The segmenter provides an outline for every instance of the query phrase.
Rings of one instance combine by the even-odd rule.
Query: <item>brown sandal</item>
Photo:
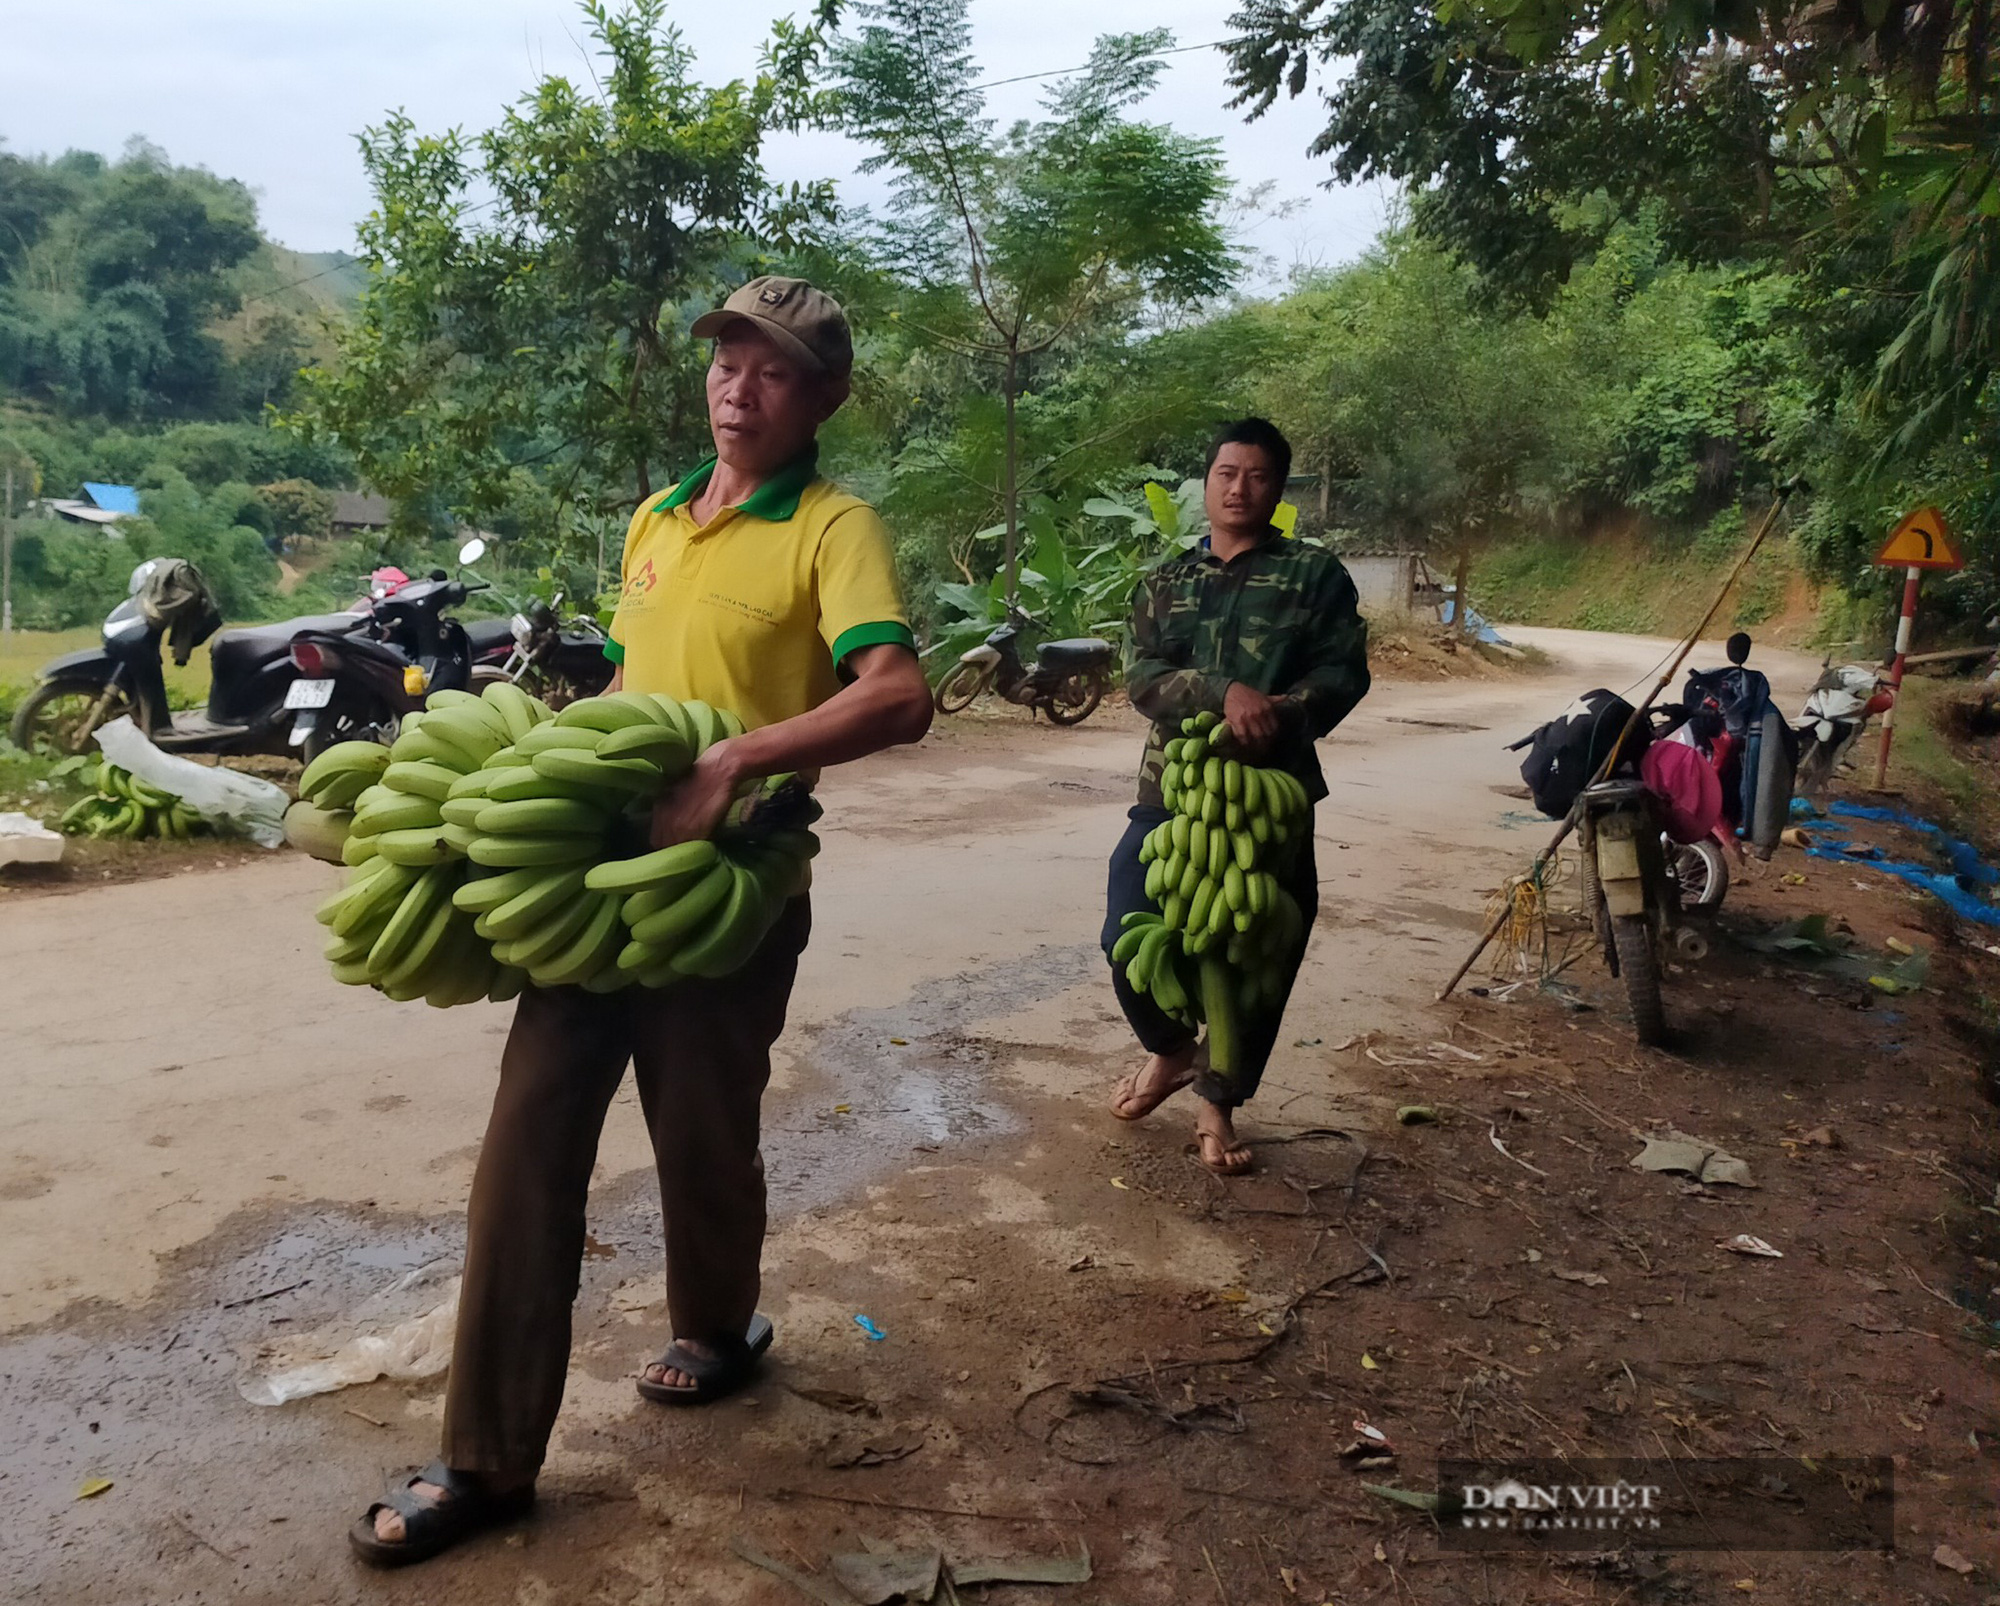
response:
[[[1115,1118],[1128,1122],[1137,1121],[1152,1113],[1174,1095],[1192,1084],[1206,1064],[1206,1046],[1197,1047],[1187,1067],[1164,1088],[1137,1109],[1127,1108],[1128,1101],[1137,1096],[1139,1082],[1145,1073],[1143,1068],[1127,1075],[1115,1087],[1108,1107]]]
[[[1213,1173],[1222,1176],[1233,1176],[1247,1173],[1254,1163],[1254,1155],[1249,1146],[1238,1139],[1226,1145],[1218,1134],[1196,1130],[1196,1152],[1201,1164]],[[1221,1150],[1221,1157],[1215,1161],[1209,1158],[1211,1144]],[[1232,1161],[1230,1155],[1241,1154],[1241,1159]]]

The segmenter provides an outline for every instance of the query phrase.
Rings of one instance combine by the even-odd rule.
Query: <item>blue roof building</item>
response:
[[[113,515],[136,516],[140,513],[139,493],[134,487],[84,481],[82,488],[86,502],[102,511]]]

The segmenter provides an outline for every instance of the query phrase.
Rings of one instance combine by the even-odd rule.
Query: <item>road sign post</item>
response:
[[[1873,789],[1884,790],[1896,716],[1905,669],[1912,642],[1914,620],[1923,572],[1927,569],[1957,570],[1964,562],[1953,545],[1943,517],[1935,507],[1925,506],[1912,511],[1899,522],[1873,562],[1879,566],[1905,568],[1905,585],[1896,634],[1890,680],[1891,704],[1884,712]]]

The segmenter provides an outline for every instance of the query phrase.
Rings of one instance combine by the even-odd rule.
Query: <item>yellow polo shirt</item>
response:
[[[621,590],[606,654],[623,666],[625,687],[729,708],[751,729],[794,717],[826,701],[841,688],[843,659],[859,647],[887,643],[915,646],[898,585],[889,535],[873,508],[817,475],[816,450],[794,460],[740,505],[722,508],[705,524],[697,524],[690,507],[714,471],[713,459],[637,512],[628,527],[621,568]]]

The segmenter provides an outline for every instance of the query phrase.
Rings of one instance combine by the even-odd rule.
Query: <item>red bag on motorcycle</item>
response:
[[[1723,785],[1709,756],[1701,751],[1695,734],[1685,726],[1650,745],[1641,763],[1640,776],[1644,785],[1659,801],[1662,828],[1674,841],[1685,844],[1700,840],[1711,833],[1723,817]]]

